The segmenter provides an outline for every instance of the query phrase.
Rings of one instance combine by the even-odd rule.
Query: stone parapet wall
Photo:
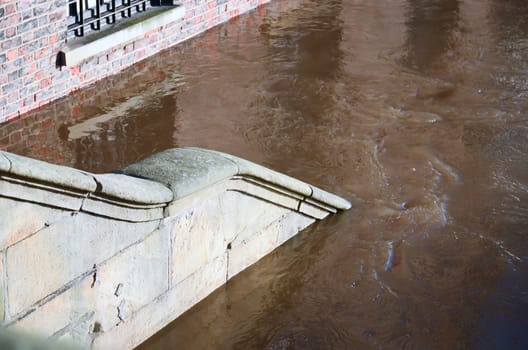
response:
[[[8,0],[0,3],[0,103],[0,123],[16,117],[91,84],[103,78],[117,73],[127,67],[212,27],[268,2],[270,0],[181,0],[185,13],[183,18],[148,31],[135,38],[92,56],[73,66],[57,67],[58,53],[67,49],[66,34],[68,11],[67,0],[43,0],[39,1],[19,0]]]
[[[58,166],[0,151],[0,320],[9,329],[37,334],[58,342],[75,344],[81,348],[124,349],[136,346],[230,279],[315,221],[351,206],[346,200],[305,183],[233,156],[201,149],[189,148],[168,150],[131,165],[114,174],[93,174]]]

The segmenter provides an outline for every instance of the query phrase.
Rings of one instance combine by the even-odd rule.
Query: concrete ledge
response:
[[[168,8],[155,9],[145,16],[133,21],[128,21],[113,27],[106,28],[100,33],[89,35],[83,38],[76,40],[61,52],[64,61],[60,65],[74,66],[80,63],[87,58],[97,55],[114,47],[124,44],[133,40],[150,31],[185,17],[185,8],[182,4]]]

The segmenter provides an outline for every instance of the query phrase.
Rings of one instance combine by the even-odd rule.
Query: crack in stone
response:
[[[125,321],[128,315],[127,305],[125,299],[123,299],[120,303],[117,308],[117,317],[118,317],[120,321]]]
[[[9,306],[8,297],[8,282],[7,261],[7,249],[5,249],[2,255],[2,272],[4,280],[2,294],[3,292],[4,312],[4,316],[3,314],[4,322],[8,323],[10,320]]]
[[[225,276],[226,283],[228,282],[229,278],[229,270],[230,256],[230,252],[232,248],[232,242],[230,242],[227,244],[226,253],[227,254],[226,261],[226,278]]]
[[[9,165],[8,173],[11,173],[13,165],[12,164],[11,158],[10,160],[7,156],[3,155],[2,155],[4,159],[6,159],[8,161]]]
[[[93,277],[92,282],[90,287],[93,288],[94,288],[95,284],[97,281],[97,268],[95,263],[93,266]]]

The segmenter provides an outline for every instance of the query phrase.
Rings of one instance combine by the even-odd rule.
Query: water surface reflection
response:
[[[406,62],[409,67],[416,69],[423,73],[429,68],[434,66],[440,61],[448,62],[448,57],[453,55],[452,51],[456,40],[455,35],[459,29],[459,5],[460,0],[408,0],[406,8],[407,43],[407,53]]]
[[[161,149],[178,146],[198,146],[226,151],[269,166],[353,199],[354,209],[313,226],[209,297],[144,344],[141,349],[183,348],[188,349],[349,349],[354,348],[483,349],[528,347],[528,243],[528,59],[528,6],[522,0],[397,0],[393,1],[371,0],[279,0],[157,56],[129,70],[0,129],[0,148],[93,171],[110,171]]]

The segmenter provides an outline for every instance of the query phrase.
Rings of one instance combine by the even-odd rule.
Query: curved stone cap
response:
[[[271,183],[301,194],[305,195],[306,197],[314,199],[340,210],[347,210],[351,208],[351,204],[348,200],[319,188],[294,178],[270,169],[235,156],[220,152],[214,151],[208,151],[197,148],[193,149],[209,152],[214,152],[234,162],[238,168],[238,175],[247,175],[259,178]]]
[[[173,194],[171,190],[157,182],[130,176],[119,174],[97,174],[93,175],[101,188],[95,193],[107,197],[116,198],[135,203],[150,204],[159,204],[171,202],[173,198]]]
[[[86,210],[103,215],[105,210],[100,206],[93,206],[93,201],[105,202],[115,205],[136,209],[158,207],[191,194],[218,182],[238,176],[258,180],[273,186],[278,190],[282,189],[293,193],[304,200],[313,200],[327,206],[340,210],[350,209],[351,205],[347,200],[301,181],[240,158],[224,153],[197,148],[176,148],[161,152],[126,167],[118,174],[94,174],[9,153],[0,151],[0,178],[12,182],[61,193],[80,198],[87,198],[91,200],[82,204]],[[125,218],[131,221],[134,214],[113,214],[113,216]],[[77,204],[72,204],[69,209],[74,209]],[[8,196],[16,196],[16,192]],[[26,200],[32,200],[29,196]],[[2,190],[0,185],[0,195]]]
[[[215,183],[233,176],[237,174],[237,168],[233,163],[218,155],[212,152],[185,148],[174,148],[154,154],[140,161],[127,166],[121,170],[121,173],[151,180],[164,184],[172,190],[175,199],[181,198]]]
[[[167,150],[153,155],[122,169],[122,173],[129,175],[150,179],[165,184],[174,192],[174,199],[178,199],[223,180],[237,176],[253,177],[300,195],[306,198],[313,199],[340,210],[345,210],[351,208],[351,203],[347,200],[301,181],[240,158],[220,152],[196,148],[178,148]]]
[[[97,185],[93,177],[85,173],[75,169],[67,167],[55,165],[45,162],[5,152],[0,152],[9,163],[9,167],[0,165],[0,171],[22,178],[42,183],[56,185],[70,189],[77,190],[81,192],[95,192]]]
[[[56,165],[6,152],[0,151],[0,174],[12,180],[37,187],[46,187],[60,192],[64,191],[79,196],[100,198],[142,205],[152,205],[169,203],[173,197],[172,191],[158,183],[151,181],[118,174],[93,174],[68,167]]]

